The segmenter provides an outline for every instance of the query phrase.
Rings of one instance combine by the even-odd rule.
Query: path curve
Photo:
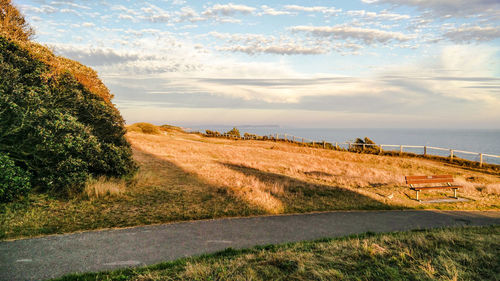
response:
[[[483,225],[500,224],[500,211],[481,212],[477,211],[411,211],[342,211],[321,213],[239,218],[198,221],[139,227],[86,232],[62,235],[56,235],[39,238],[0,242],[0,280],[39,280],[61,276],[70,273],[108,270],[130,266],[148,265],[179,258],[222,250],[229,247],[236,248],[244,248],[253,246],[341,236],[366,232],[384,232],[463,225]]]

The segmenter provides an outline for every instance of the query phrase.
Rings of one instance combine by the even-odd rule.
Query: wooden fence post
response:
[[[383,152],[382,144],[381,146],[380,144],[379,150],[379,154],[382,154]]]
[[[403,145],[400,145],[400,156],[402,156],[403,150]]]
[[[286,143],[287,139],[287,134],[284,134],[284,140]]]
[[[450,149],[450,162],[453,162],[454,153],[453,149]]]
[[[323,149],[327,148],[326,147],[326,143],[327,142],[323,141]]]
[[[335,142],[335,146],[336,150],[339,150],[338,142]]]
[[[480,159],[480,167],[482,167],[483,163],[483,154],[481,153],[479,153]]]
[[[426,156],[427,154],[427,146],[424,146],[424,151],[423,155]]]
[[[276,136],[276,140],[277,142],[279,138],[279,134],[277,132]]]
[[[362,150],[364,151],[366,147],[365,143],[364,145],[363,143]]]

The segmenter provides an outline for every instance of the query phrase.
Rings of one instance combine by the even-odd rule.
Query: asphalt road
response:
[[[341,236],[366,232],[384,232],[463,225],[483,225],[500,224],[500,212],[454,211],[341,211],[335,212],[308,214],[210,220],[128,228],[86,232],[63,235],[55,235],[39,238],[0,242],[0,280],[41,280],[60,276],[70,273],[108,270],[130,266],[148,265],[179,258],[222,250],[229,247],[236,248],[244,248],[252,246]]]

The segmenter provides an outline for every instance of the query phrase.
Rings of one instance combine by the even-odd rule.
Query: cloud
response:
[[[182,7],[180,10],[175,12],[178,18],[177,20],[180,21],[185,21],[194,22],[203,21],[207,19],[202,17],[192,8],[190,7]]]
[[[232,16],[238,13],[245,14],[249,14],[255,11],[257,9],[255,8],[244,5],[240,5],[229,3],[227,4],[216,4],[211,7],[207,8],[202,14],[202,15],[209,16],[215,16],[219,15],[226,16]]]
[[[384,10],[379,13],[362,10],[349,10],[351,11],[346,11],[346,14],[352,16],[357,17],[361,17],[367,19],[388,20],[395,21],[406,20],[412,18],[408,15],[393,13],[391,13],[385,10]]]
[[[56,6],[70,6],[74,8],[89,10],[92,9],[88,6],[80,5],[72,2],[66,1],[53,1],[49,4]]]
[[[89,22],[86,22],[82,23],[82,26],[85,27],[93,27],[96,25],[93,23]]]
[[[265,5],[263,5],[261,6],[262,12],[261,11],[260,15],[269,15],[274,16],[285,15],[289,15],[293,13],[286,11],[280,11]]]
[[[428,11],[431,15],[443,17],[463,17],[476,16],[479,14],[484,14],[490,16],[498,16],[498,12],[500,9],[500,1],[496,0],[363,0],[363,2],[371,4],[373,3],[390,4],[396,6],[410,6],[415,7],[423,11]]]
[[[50,14],[55,13],[59,11],[59,9],[51,6],[49,5],[41,5],[40,7],[36,7],[27,5],[19,5],[19,7],[23,14],[29,14],[33,13],[44,14]]]
[[[273,36],[267,36],[259,34],[234,34],[226,33],[210,32],[209,34],[213,37],[227,41],[230,45],[216,47],[216,50],[227,52],[242,52],[250,55],[261,54],[293,55],[314,55],[329,53],[329,42],[321,44],[322,43],[305,41],[283,36],[277,38]]]
[[[468,27],[462,27],[446,32],[443,36],[448,39],[454,42],[458,43],[471,42],[471,41],[482,42],[494,40],[500,38],[500,26],[494,26],[496,27],[490,26],[485,27],[477,26],[472,26]]]
[[[328,50],[324,48],[320,47],[306,47],[289,43],[281,45],[257,46],[244,46],[238,45],[226,47],[220,47],[216,49],[220,51],[241,52],[251,55],[262,53],[270,54],[287,55],[313,55],[324,54],[328,52]]]
[[[139,59],[139,55],[135,54],[131,54],[118,52],[111,49],[99,49],[91,48],[79,47],[72,45],[65,45],[59,44],[51,46],[54,48],[56,54],[64,56],[80,62],[86,65],[97,66],[108,65],[112,65],[126,62],[131,61],[135,61]]]
[[[333,7],[315,6],[309,6],[291,5],[287,5],[283,7],[285,8],[285,9],[290,11],[307,12],[313,12],[311,13],[317,12],[327,14],[335,14],[342,11],[342,9],[337,9]]]
[[[141,17],[149,21],[156,23],[160,23],[167,22],[170,20],[171,16],[169,12],[157,6],[150,4],[148,5],[150,6],[141,8],[141,9],[144,13],[145,14]]]
[[[381,43],[386,43],[393,40],[403,42],[413,39],[413,37],[399,32],[394,32],[368,28],[363,28],[347,26],[294,26],[289,29],[295,32],[305,32],[318,37],[330,37],[336,39],[355,39],[363,41],[366,44],[371,44],[376,42]]]

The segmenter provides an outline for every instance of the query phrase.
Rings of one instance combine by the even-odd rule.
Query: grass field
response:
[[[422,208],[483,210],[500,208],[500,176],[447,165],[443,163],[424,159],[371,155],[301,147],[285,143],[257,141],[238,141],[204,137],[194,134],[187,134],[174,128],[161,130],[160,134],[145,134],[133,131],[128,133],[127,137],[133,146],[135,158],[141,168],[132,181],[96,179],[88,183],[85,191],[70,198],[58,198],[48,195],[32,194],[25,201],[0,205],[0,239],[7,239],[94,229],[131,226],[189,220],[236,216],[358,209],[393,209]],[[404,175],[451,174],[465,187],[458,192],[460,196],[470,199],[469,202],[430,204],[419,203],[411,199],[414,195],[404,184]],[[422,199],[452,195],[452,191],[421,192]]]
[[[71,275],[56,280],[62,281],[89,280],[385,280],[497,280],[500,276],[500,226],[494,227],[478,227],[454,228],[372,235],[368,234],[337,239],[327,239],[310,242],[305,242],[259,247],[243,250],[228,250],[215,254],[183,259],[142,268],[120,270],[111,272]]]

